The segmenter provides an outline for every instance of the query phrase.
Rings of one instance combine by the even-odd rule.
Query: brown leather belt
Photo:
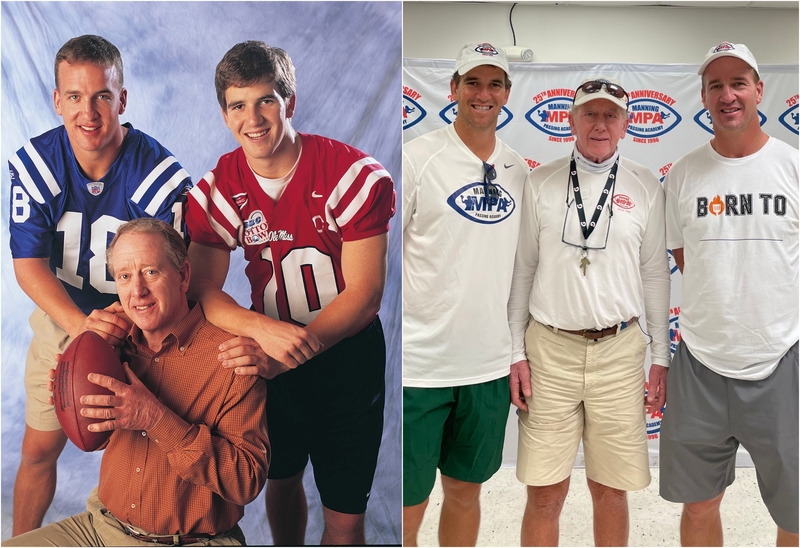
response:
[[[162,536],[152,536],[139,533],[133,529],[130,525],[120,522],[125,532],[133,538],[145,542],[171,546],[178,546],[196,543],[202,540],[210,539],[215,537],[215,535],[205,534],[166,535]]]
[[[629,320],[620,324],[607,328],[599,330],[590,329],[576,330],[570,330],[555,328],[552,329],[563,332],[584,337],[591,340],[596,340],[607,336],[616,334],[627,327],[638,322],[638,317],[634,317]]]

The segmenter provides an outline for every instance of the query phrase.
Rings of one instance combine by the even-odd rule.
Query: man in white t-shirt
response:
[[[798,203],[798,151],[766,134],[760,127],[758,109],[764,91],[754,56],[745,45],[724,42],[710,49],[699,71],[702,80],[701,99],[711,117],[715,134],[711,141],[686,154],[673,165],[664,183],[667,195],[667,242],[683,275],[680,321],[682,339],[668,372],[669,402],[663,418],[660,442],[660,495],[667,500],[684,503],[681,525],[681,545],[721,546],[723,542],[719,508],[726,487],[734,481],[735,456],[740,443],[748,450],[754,462],[763,499],[778,528],[777,545],[798,545]]]
[[[571,155],[537,167],[529,175],[522,207],[523,214],[508,313],[513,340],[513,363],[510,376],[512,403],[520,409],[517,478],[528,486],[521,541],[523,545],[558,546],[560,513],[566,498],[579,443],[583,440],[586,474],[594,509],[594,538],[597,546],[627,546],[629,529],[626,491],[644,489],[650,482],[644,403],[651,412],[663,406],[668,347],[669,274],[664,225],[664,191],[652,171],[620,155],[617,146],[628,128],[628,95],[617,80],[591,77],[578,86],[568,120],[576,143]],[[650,393],[645,403],[645,357],[649,337],[651,344]],[[648,335],[640,328],[638,318],[645,314]]]
[[[404,546],[414,546],[438,467],[441,471],[444,497],[438,535],[441,545],[476,545],[480,516],[479,497],[481,485],[499,469],[510,402],[507,381],[511,359],[511,342],[506,313],[519,226],[523,188],[528,169],[526,161],[495,136],[498,117],[510,94],[509,68],[504,52],[487,43],[471,43],[459,51],[450,91],[457,101],[458,114],[455,123],[406,143],[403,150],[403,364],[404,407],[403,504]]]

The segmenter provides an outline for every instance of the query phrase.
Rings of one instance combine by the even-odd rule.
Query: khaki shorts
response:
[[[147,542],[136,539],[127,534],[120,523],[105,507],[99,499],[95,487],[87,502],[87,511],[4,541],[2,546],[160,546],[151,542]],[[238,546],[243,544],[237,537],[245,540],[238,525],[230,533],[203,540],[185,546]],[[138,528],[134,528],[137,532],[149,534]]]
[[[559,483],[570,476],[581,439],[583,443],[587,478],[609,487],[626,491],[644,489],[650,482],[644,399],[645,388],[644,365],[646,342],[638,325],[633,325],[615,334],[595,341],[552,329],[533,320],[526,333],[526,345],[532,384],[532,397],[527,399],[529,412],[519,412],[519,434],[517,477],[524,485],[545,486]]]
[[[54,369],[57,364],[54,356],[58,353],[62,353],[72,340],[66,332],[38,307],[31,314],[29,321],[34,334],[27,353],[25,373],[26,401],[26,424],[32,428],[42,431],[53,431],[62,429],[56,417],[54,406],[48,403],[48,398],[53,394],[47,390],[50,369]]]

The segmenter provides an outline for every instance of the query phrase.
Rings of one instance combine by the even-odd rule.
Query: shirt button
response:
[[[136,469],[137,474],[138,473],[140,472],[140,468],[138,466]]]
[[[131,504],[131,508],[135,509],[135,504]]]
[[[147,436],[146,431],[142,431],[142,436],[146,436],[146,434]]]
[[[182,352],[185,351],[185,347],[180,347],[180,351]]]
[[[159,362],[159,358],[157,356],[154,360],[155,362]]]

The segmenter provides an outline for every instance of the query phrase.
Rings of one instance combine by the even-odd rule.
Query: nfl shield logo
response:
[[[92,195],[96,196],[102,193],[104,186],[104,182],[93,182],[87,184],[87,189]]]

